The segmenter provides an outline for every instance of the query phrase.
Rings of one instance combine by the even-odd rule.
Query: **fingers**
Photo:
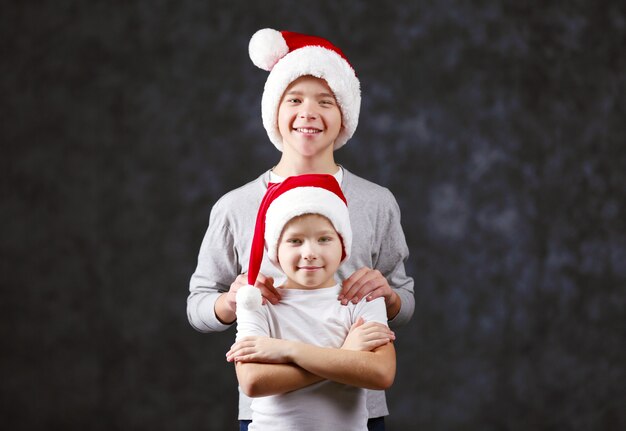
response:
[[[248,358],[245,360],[250,360],[256,351],[256,337],[246,337],[233,344],[229,350],[226,354],[226,359],[228,362],[239,361],[244,361],[243,357]]]
[[[385,289],[389,287],[386,280],[379,271],[365,267],[356,271],[354,274],[344,281],[341,294],[338,296],[342,304],[347,306],[348,302],[357,303],[364,297],[368,296],[368,301],[384,295]]]
[[[365,323],[365,320],[360,316],[359,316],[356,321],[352,324],[350,330],[348,331],[351,331],[361,326]]]
[[[229,293],[231,293],[235,294],[238,289],[245,285],[247,285],[247,279],[246,274],[239,274],[235,279],[231,285],[229,289]]]
[[[243,362],[245,361],[249,361],[253,359],[254,350],[250,349],[239,349],[227,352],[226,357],[227,362],[235,362],[239,361]]]
[[[247,362],[270,363],[286,363],[290,360],[286,356],[285,352],[288,347],[288,341],[261,336],[252,336],[243,338],[231,346],[230,350],[226,354],[226,360],[229,362]]]
[[[247,283],[247,273],[244,273],[237,276],[234,283],[232,284],[239,286],[246,285]]]
[[[340,300],[344,299],[351,290],[355,284],[361,277],[371,270],[366,267],[362,267],[356,271],[349,277],[343,281],[342,286],[342,291],[341,291],[338,299]]]
[[[381,297],[384,297],[385,288],[383,287],[378,287],[367,294],[366,299],[368,302]]]
[[[280,294],[274,286],[274,280],[272,277],[268,277],[260,273],[258,276],[254,286],[260,289],[262,296],[262,304],[265,305],[268,301],[273,304],[277,304],[281,298]],[[247,273],[239,275],[235,280],[231,286],[230,292],[233,298],[239,288],[248,284],[247,277]]]
[[[267,277],[263,274],[259,274],[256,281],[255,286],[260,289],[264,299],[263,303],[265,304],[266,300],[271,302],[272,304],[276,304],[280,301],[281,297],[279,293],[274,286],[274,279],[271,277]]]
[[[237,276],[231,285],[229,289],[228,293],[232,294],[233,298],[237,291],[237,290],[243,286],[248,284],[247,281],[247,274],[244,273]]]
[[[364,320],[360,317],[352,326],[342,346],[342,349],[361,351],[371,351],[376,348],[391,342],[395,341],[395,333],[385,324],[377,322],[371,322],[359,323]]]
[[[230,315],[221,315],[220,318],[223,322],[231,322],[235,320],[236,306],[236,293],[238,289],[247,284],[247,278],[246,274],[239,274],[235,279],[230,286],[224,297],[223,305],[228,311]]]
[[[383,324],[375,322],[369,322],[360,328],[364,340],[368,341],[378,339],[395,340],[395,333],[387,326]]]
[[[383,344],[384,344],[388,341],[395,341],[396,337],[394,332],[392,331],[380,331],[371,334],[372,340],[380,340],[384,341]]]
[[[387,326],[383,324],[376,322],[369,322],[359,328],[362,332],[364,339],[367,340],[382,339],[395,340],[395,333]]]
[[[366,344],[366,348],[369,352],[381,346],[385,345],[391,341],[390,339],[382,338],[378,339],[375,339],[367,342]]]

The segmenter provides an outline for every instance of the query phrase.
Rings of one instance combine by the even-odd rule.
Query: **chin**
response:
[[[326,143],[322,144],[318,142],[294,142],[289,144],[297,153],[304,157],[312,157],[322,153],[328,148],[332,148],[332,143]]]
[[[315,289],[326,288],[334,286],[336,284],[333,280],[333,283],[329,283],[328,281],[320,282],[308,281],[310,282],[302,282],[301,284],[304,288],[309,289]]]
[[[321,285],[318,283],[302,281],[298,283],[304,289],[312,289],[316,288]]]

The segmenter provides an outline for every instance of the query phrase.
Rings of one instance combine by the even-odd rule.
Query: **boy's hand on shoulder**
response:
[[[255,286],[260,289],[263,297],[263,305],[268,301],[274,304],[278,303],[281,298],[279,294],[273,285],[274,281],[273,278],[264,276],[263,274],[259,274],[256,281]],[[226,294],[226,302],[233,313],[236,312],[236,293],[241,287],[247,285],[247,273],[239,275],[231,285],[228,292]]]
[[[362,267],[356,271],[349,277],[342,282],[342,289],[338,298],[344,306],[351,302],[357,304],[364,296],[369,301],[380,297],[384,297],[387,304],[395,299],[394,294],[386,279],[380,271],[366,267]]]
[[[274,286],[274,279],[271,277],[267,277],[259,272],[255,286],[260,289],[263,297],[263,305],[268,301],[273,304],[277,304],[281,298],[280,294]]]
[[[346,350],[363,351],[371,351],[391,341],[395,340],[395,334],[387,326],[377,322],[365,322],[360,316],[352,326],[341,348]]]
[[[247,274],[239,274],[231,285],[228,292],[226,292],[226,302],[229,308],[233,313],[236,312],[236,294],[239,288],[243,286],[247,285]]]
[[[387,317],[390,321],[397,315],[401,307],[401,300],[397,293],[393,291],[386,279],[380,271],[366,267],[362,267],[356,271],[342,283],[342,289],[338,298],[344,306],[351,302],[357,304],[361,299],[365,297],[370,301],[380,297],[384,297],[387,311]]]

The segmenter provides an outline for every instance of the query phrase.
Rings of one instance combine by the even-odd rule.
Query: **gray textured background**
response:
[[[398,198],[411,255],[407,268],[416,281],[416,313],[411,323],[398,331],[398,375],[389,395],[388,430],[617,430],[626,428],[626,149],[626,14],[624,1],[527,2],[483,1],[342,2],[140,1],[77,1],[5,1],[0,8],[2,184],[0,259],[1,275],[1,425],[3,429],[124,430],[234,430],[237,398],[234,371],[223,359],[234,333],[199,335],[185,321],[187,286],[212,204],[225,192],[254,178],[280,158],[260,124],[260,96],[267,74],[253,66],[247,55],[248,38],[262,26],[324,35],[344,49],[360,76],[364,102],[356,136],[335,157],[350,170],[390,188]]]

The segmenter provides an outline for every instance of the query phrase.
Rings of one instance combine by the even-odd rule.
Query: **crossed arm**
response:
[[[396,368],[395,351],[392,341],[394,335],[383,325],[372,323],[361,326],[361,333],[354,326],[340,349],[320,347],[300,342],[264,337],[246,337],[235,343],[227,354],[227,360],[236,362],[236,372],[242,392],[251,397],[258,397],[284,393],[299,389],[326,379],[345,384],[372,389],[386,389],[393,383]]]

